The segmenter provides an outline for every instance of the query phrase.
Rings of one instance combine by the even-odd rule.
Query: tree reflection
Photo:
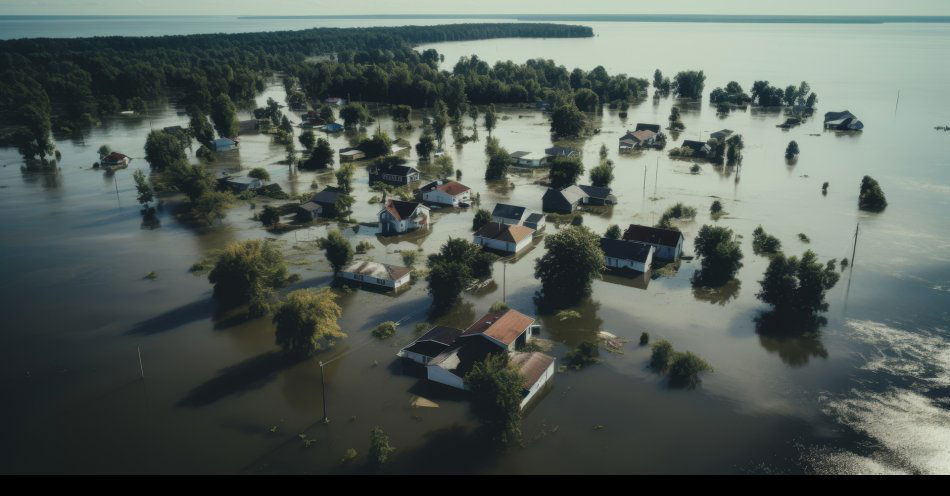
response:
[[[567,309],[578,313],[579,317],[568,318],[561,320],[556,313],[545,312],[539,305],[539,318],[544,332],[549,339],[574,347],[583,342],[595,341],[598,333],[603,327],[603,320],[596,315],[600,308],[600,303],[586,297],[579,305]]]
[[[711,287],[700,285],[693,285],[692,290],[694,298],[700,301],[704,301],[712,304],[716,304],[723,306],[730,301],[738,297],[741,287],[741,281],[735,278],[718,287]]]
[[[806,365],[812,357],[827,358],[828,353],[820,338],[820,329],[828,322],[824,317],[812,315],[798,316],[791,316],[773,311],[760,313],[754,320],[756,332],[759,336],[761,346],[771,353],[777,353],[784,363],[793,367],[800,367]]]

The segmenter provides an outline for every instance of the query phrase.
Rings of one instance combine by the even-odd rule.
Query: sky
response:
[[[0,0],[0,15],[331,15],[372,14],[665,14],[875,15],[950,15],[950,0],[343,0],[59,0]]]

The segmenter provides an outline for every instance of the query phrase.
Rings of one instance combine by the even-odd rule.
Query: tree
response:
[[[699,385],[701,373],[712,371],[712,367],[701,358],[691,352],[678,352],[674,354],[670,364],[668,374],[671,387],[693,389]]]
[[[139,170],[136,170],[133,175],[136,186],[138,202],[143,206],[143,213],[151,212],[152,208],[149,204],[154,198],[154,192],[143,171]]]
[[[187,162],[187,157],[184,151],[184,147],[181,141],[174,135],[163,131],[153,130],[148,134],[145,145],[145,158],[152,168],[160,171],[182,162]]]
[[[714,200],[711,205],[710,208],[710,212],[713,216],[720,215],[723,211],[723,207],[720,201],[718,200]]]
[[[566,104],[562,103],[557,106],[552,113],[551,122],[551,131],[555,136],[562,137],[576,137],[581,135],[584,131],[586,127],[586,118],[583,112],[572,102]]]
[[[191,106],[188,108],[189,122],[189,127],[192,134],[198,142],[209,147],[214,138],[214,129],[207,117],[197,106]]]
[[[209,282],[214,285],[213,296],[220,303],[230,306],[250,303],[252,315],[261,315],[266,312],[268,301],[273,295],[275,289],[283,285],[287,279],[287,267],[279,248],[272,242],[260,240],[248,240],[230,244],[225,248],[208,276]]]
[[[473,217],[472,230],[477,231],[483,227],[487,223],[491,222],[491,213],[486,210],[482,209],[478,209]]]
[[[214,179],[209,170],[205,167],[188,164],[187,162],[181,161],[170,165],[164,175],[164,180],[169,187],[182,193],[188,197],[190,202],[194,203],[203,195],[214,190]]]
[[[697,100],[702,98],[702,94],[706,77],[702,71],[685,71],[677,73],[674,78],[672,88],[674,95],[683,98]]]
[[[280,218],[280,214],[278,210],[271,205],[265,205],[259,217],[260,220],[265,227],[275,227],[279,224]]]
[[[308,288],[290,292],[275,313],[272,320],[276,328],[276,342],[285,352],[302,357],[310,356],[319,351],[334,346],[336,340],[342,339],[347,336],[340,328],[338,320],[342,315],[342,309],[336,302],[336,296],[330,288],[312,289]]]
[[[599,237],[587,228],[582,226],[571,226],[545,238],[545,254],[535,262],[535,277],[541,280],[542,286],[537,298],[551,309],[561,309],[575,305],[583,298],[590,294],[593,277],[601,275],[605,262],[604,255],[599,243]]]
[[[651,346],[651,351],[650,366],[655,372],[664,373],[668,371],[674,354],[673,348],[670,342],[666,340],[660,340],[655,342]]]
[[[791,140],[788,145],[785,152],[785,158],[791,160],[799,155],[799,147],[796,141]]]
[[[55,147],[51,139],[51,123],[48,105],[39,105],[17,101],[14,105],[22,105],[17,115],[4,115],[3,119],[13,121],[17,126],[12,134],[12,140],[25,160],[31,160],[37,157],[45,161],[47,156],[53,154]],[[11,96],[4,95],[3,100],[8,100]]]
[[[323,239],[321,245],[330,264],[335,274],[338,273],[350,263],[353,257],[353,248],[347,239],[337,230],[329,232],[327,238]]]
[[[407,105],[396,105],[392,110],[392,116],[393,120],[397,122],[406,123],[410,122],[412,108]]]
[[[864,176],[860,185],[859,202],[859,209],[864,211],[877,212],[883,211],[887,206],[887,202],[884,194],[880,186],[877,181],[869,176]]]
[[[502,148],[499,144],[497,139],[493,137],[489,137],[486,141],[486,152],[490,158],[486,169],[485,180],[497,180],[506,178],[511,162],[510,156],[506,149]]]
[[[573,157],[559,156],[551,160],[549,173],[550,187],[555,189],[559,189],[576,184],[577,180],[584,173],[584,166],[579,157]]]
[[[673,131],[680,131],[686,129],[685,124],[683,124],[681,120],[681,116],[679,108],[675,106],[671,108],[671,112],[669,118],[669,129]]]
[[[444,139],[444,132],[449,123],[449,115],[447,105],[440,99],[435,101],[433,112],[432,125],[435,135],[441,149]]]
[[[388,460],[391,453],[395,451],[395,448],[391,446],[389,438],[380,426],[374,426],[371,431],[370,436],[370,445],[368,455],[371,462],[377,467],[385,464]]]
[[[208,190],[198,196],[191,204],[191,213],[194,218],[209,225],[213,224],[215,220],[224,218],[227,208],[234,198],[230,193]]]
[[[419,141],[415,147],[419,160],[428,161],[431,157],[431,155],[434,150],[436,145],[435,140],[431,132],[426,129],[421,136]]]
[[[596,363],[599,355],[599,350],[598,346],[595,342],[587,341],[583,341],[575,348],[569,351],[565,356],[565,360],[568,366],[576,370]]]
[[[259,167],[253,169],[248,173],[248,177],[259,179],[264,182],[270,182],[270,177],[269,173],[266,169]]]
[[[112,150],[110,146],[106,144],[104,144],[99,147],[98,152],[100,159],[108,155],[112,152]]]
[[[392,140],[388,135],[388,134],[380,129],[377,129],[370,139],[361,141],[358,147],[361,150],[370,158],[388,156],[391,152]]]
[[[696,254],[702,258],[701,269],[696,275],[695,282],[706,286],[718,286],[730,280],[742,265],[741,261],[743,257],[740,244],[732,230],[725,227],[704,225],[700,230],[694,241],[694,247]]]
[[[760,224],[753,232],[753,250],[755,254],[766,254],[771,255],[781,252],[781,243],[779,239],[765,232]]]
[[[614,178],[614,164],[609,160],[602,160],[601,164],[590,170],[590,179],[593,186],[598,187],[609,187]]]
[[[239,126],[237,118],[237,110],[230,98],[227,94],[222,93],[217,96],[212,103],[211,114],[211,119],[220,137],[231,137],[237,136],[239,130]]]
[[[365,105],[358,103],[349,103],[340,109],[339,114],[346,128],[351,128],[366,124],[370,121],[370,117],[369,112]]]
[[[338,170],[335,175],[337,182],[337,187],[345,193],[349,194],[352,190],[352,179],[355,173],[355,169],[352,163],[347,163]]]
[[[742,151],[744,148],[744,142],[742,136],[738,134],[736,134],[729,137],[726,141],[728,148],[726,155],[727,161],[727,165],[734,165],[742,161]]]
[[[828,305],[825,301],[825,293],[836,284],[839,278],[834,260],[830,260],[824,267],[818,262],[815,253],[808,249],[799,260],[795,255],[787,258],[781,252],[773,256],[760,283],[761,291],[756,295],[758,299],[773,306],[776,312],[781,316],[800,318],[827,311]]]
[[[605,233],[604,237],[606,238],[615,240],[620,239],[621,235],[621,230],[618,225],[614,224],[609,227]]]
[[[590,88],[582,88],[575,93],[574,98],[574,102],[578,109],[588,112],[596,110],[599,105],[599,99],[596,93],[594,93]]]
[[[414,250],[403,250],[399,252],[404,266],[411,268],[415,266],[419,252]]]
[[[484,361],[476,363],[463,379],[465,384],[472,394],[471,409],[487,430],[490,437],[503,446],[517,444],[521,438],[521,414],[522,386],[524,379],[508,362],[508,355],[504,353],[492,353]]]
[[[378,339],[386,339],[393,336],[396,333],[397,323],[392,321],[387,321],[379,324],[372,330],[372,335]]]
[[[334,152],[330,145],[329,141],[323,138],[316,139],[316,144],[311,151],[307,159],[300,164],[301,168],[308,170],[324,169],[333,165],[335,160],[334,156]]]
[[[489,105],[484,116],[484,125],[490,136],[497,123],[497,115],[495,107],[493,103]]]
[[[433,306],[437,313],[445,311],[457,302],[462,291],[477,278],[490,277],[492,272],[492,267],[495,257],[488,253],[481,251],[479,247],[473,243],[460,238],[451,238],[442,245],[439,252],[428,256],[427,262],[428,274],[426,278],[429,285],[428,291],[433,300]]]
[[[298,140],[303,147],[307,150],[312,150],[315,144],[317,139],[313,131],[308,129],[299,135]]]

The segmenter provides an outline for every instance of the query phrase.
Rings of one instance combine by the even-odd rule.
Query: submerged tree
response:
[[[389,437],[380,426],[374,426],[371,431],[370,436],[370,446],[368,452],[368,456],[371,463],[377,467],[384,465],[388,460],[390,456],[396,449],[390,443]]]
[[[350,243],[337,229],[329,232],[327,237],[321,241],[321,246],[329,263],[335,274],[338,273],[350,263],[353,257],[353,249]]]
[[[231,138],[238,135],[239,130],[239,124],[237,118],[237,111],[230,97],[226,94],[222,93],[216,97],[212,103],[211,116],[215,128],[221,137]]]
[[[620,227],[615,224],[609,227],[605,233],[604,237],[609,239],[613,239],[615,240],[620,239],[622,233]]]
[[[143,171],[139,170],[136,170],[133,175],[136,186],[138,202],[143,206],[143,214],[149,213],[153,211],[153,209],[150,205],[154,198],[154,192],[152,187],[149,183]]]
[[[864,211],[877,212],[883,211],[887,206],[887,202],[883,191],[877,181],[869,176],[864,176],[861,183],[859,197],[859,209]]]
[[[486,210],[482,209],[478,209],[475,214],[473,218],[472,230],[477,231],[483,227],[486,223],[491,222],[491,213]]]
[[[209,282],[214,285],[213,295],[216,300],[228,306],[250,303],[250,311],[252,315],[264,315],[268,307],[269,300],[273,295],[275,289],[282,286],[287,281],[287,268],[282,254],[274,243],[260,240],[249,240],[235,243],[226,247],[208,276]]]
[[[704,225],[700,230],[694,241],[694,247],[696,254],[702,258],[700,271],[695,274],[694,282],[706,286],[718,286],[730,280],[743,265],[741,261],[743,257],[740,244],[731,229],[719,226]]]
[[[484,117],[484,125],[490,136],[497,123],[497,115],[495,107],[493,103],[490,103],[487,108]]]
[[[476,279],[491,277],[495,256],[482,250],[473,243],[461,238],[451,238],[442,245],[439,252],[428,256],[427,262],[428,274],[426,278],[429,285],[428,292],[433,299],[433,309],[438,313],[445,311],[457,302],[463,290]]]
[[[290,292],[274,314],[273,321],[276,328],[276,342],[285,352],[299,356],[308,357],[319,351],[334,346],[335,342],[348,336],[339,327],[338,320],[342,315],[342,309],[336,302],[336,296],[330,288],[314,289],[308,288]]]
[[[605,263],[604,254],[600,247],[599,236],[583,226],[571,226],[545,238],[545,254],[535,262],[535,277],[541,280],[542,287],[537,296],[541,303],[553,310],[566,308],[575,305],[583,298],[590,294],[593,279],[601,274]]]
[[[684,71],[676,74],[673,81],[672,86],[673,94],[678,97],[696,100],[701,99],[705,81],[706,78],[703,71]]]
[[[578,108],[574,102],[557,104],[551,116],[551,132],[558,137],[577,137],[584,133],[586,126],[586,118],[583,112]]]
[[[160,171],[183,162],[187,163],[187,157],[184,150],[184,145],[178,137],[170,133],[158,130],[152,130],[147,137],[145,145],[145,158],[152,168],[152,169]]]
[[[521,411],[522,391],[524,379],[513,367],[509,366],[507,353],[492,353],[484,361],[476,363],[464,378],[465,385],[472,393],[471,408],[491,437],[503,447],[519,443],[521,439]]]
[[[788,317],[799,317],[810,316],[827,310],[828,305],[825,301],[825,293],[834,286],[840,277],[836,270],[836,260],[831,260],[824,266],[817,262],[817,257],[813,251],[807,250],[800,260],[795,256],[787,257],[780,253],[772,257],[761,284],[761,291],[756,295],[760,300],[773,306],[776,313]]]
[[[576,184],[578,180],[582,175],[584,171],[584,166],[579,157],[571,157],[559,156],[550,161],[549,179],[551,188],[560,189]]]
[[[609,187],[614,178],[614,164],[609,160],[605,159],[597,166],[590,170],[590,179],[593,186],[598,187]]]
[[[797,141],[791,140],[788,145],[785,152],[785,158],[790,160],[798,156],[800,151],[798,146]]]

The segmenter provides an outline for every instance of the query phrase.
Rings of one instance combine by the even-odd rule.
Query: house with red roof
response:
[[[430,217],[430,209],[421,203],[417,202],[411,202],[389,199],[378,215],[381,233],[385,235],[399,234],[414,230],[421,228],[428,228]]]
[[[429,203],[454,207],[467,206],[471,200],[470,192],[470,188],[456,181],[445,179],[440,179],[429,183],[421,187],[422,200]]]

